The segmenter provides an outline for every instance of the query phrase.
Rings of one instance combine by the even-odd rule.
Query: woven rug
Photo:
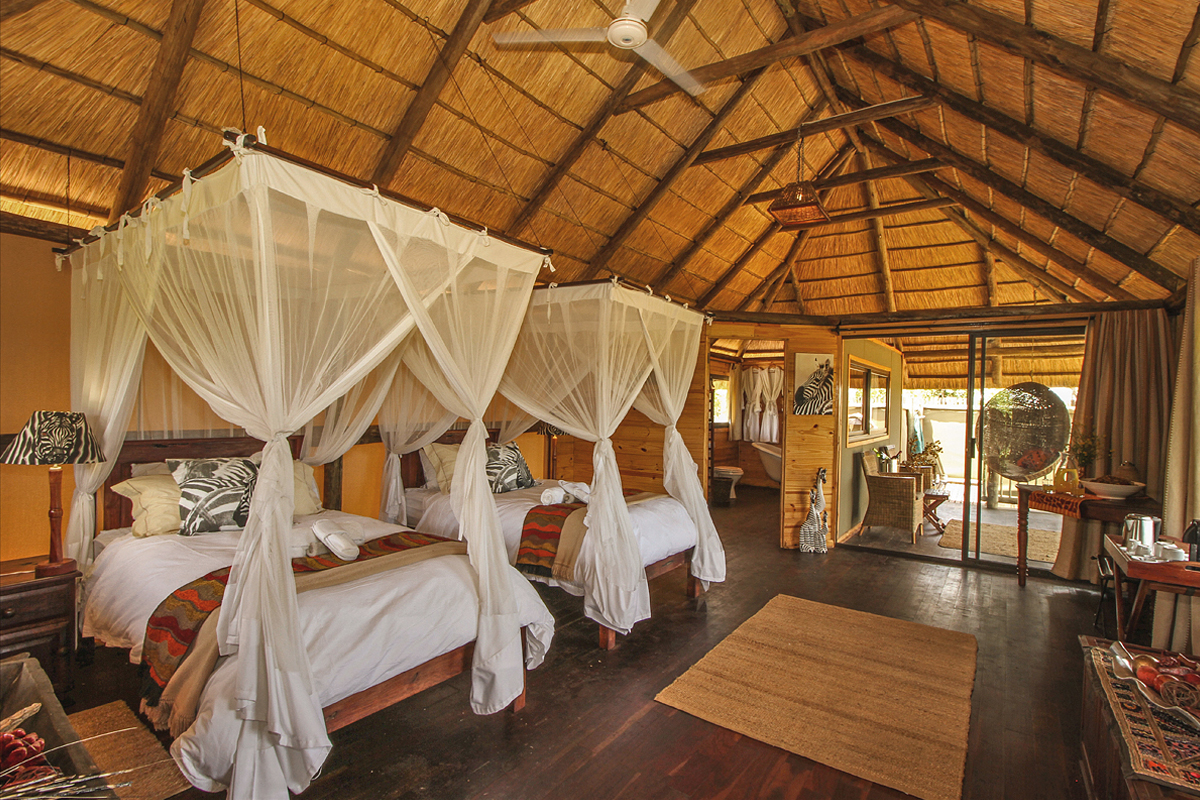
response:
[[[1101,648],[1090,648],[1085,664],[1096,671],[1123,738],[1123,772],[1131,772],[1138,778],[1195,792],[1200,791],[1200,733],[1162,709],[1155,707],[1132,684],[1114,679],[1112,654]]]
[[[1017,557],[1017,527],[984,523],[981,526],[980,551],[987,554]],[[1053,563],[1057,556],[1061,532],[1040,530],[1030,528],[1028,532],[1027,557],[1030,560]],[[962,520],[954,519],[947,523],[945,532],[937,544],[941,547],[961,551],[962,543]],[[974,549],[974,522],[972,521],[970,543],[972,553]]]
[[[191,787],[155,735],[141,722],[124,702],[117,701],[69,715],[69,720],[81,740],[115,731],[123,732],[91,739],[83,743],[102,773],[132,769],[129,773],[108,778],[110,785],[129,783],[116,789],[117,795],[124,800],[164,800]],[[124,731],[127,727],[135,730]]]
[[[977,648],[974,636],[781,595],[776,597],[657,696],[656,700],[705,720],[861,778],[928,800],[957,800],[961,797]]]

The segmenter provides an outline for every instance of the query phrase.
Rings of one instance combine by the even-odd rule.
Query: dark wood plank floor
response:
[[[1098,594],[1092,587],[1035,578],[1021,591],[1014,576],[841,548],[826,555],[799,554],[777,548],[777,494],[740,486],[738,501],[713,513],[727,546],[729,580],[698,600],[685,599],[683,574],[675,572],[651,584],[654,618],[642,623],[610,653],[595,649],[596,626],[582,617],[580,600],[550,589],[542,592],[558,622],[556,640],[544,666],[529,675],[529,704],[522,714],[472,715],[467,704],[469,677],[461,676],[333,734],[333,752],[305,798],[625,798],[673,800],[687,798],[879,798],[906,797],[656,704],[652,697],[770,599],[780,593],[970,633],[978,637],[979,651],[963,797],[1078,800],[1084,797],[1078,769],[1081,659],[1075,636],[1090,633]],[[101,651],[92,666],[78,669],[74,711],[121,697],[135,705],[136,678],[121,652]],[[194,790],[185,797],[210,797]]]

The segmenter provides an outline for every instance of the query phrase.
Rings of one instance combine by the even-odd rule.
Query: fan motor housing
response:
[[[645,43],[648,37],[646,26],[642,20],[631,17],[618,17],[607,27],[607,39],[613,46],[623,49],[633,49]]]

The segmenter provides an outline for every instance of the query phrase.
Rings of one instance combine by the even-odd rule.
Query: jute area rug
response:
[[[69,720],[95,762],[101,773],[132,770],[125,774],[113,776],[107,779],[110,785],[129,783],[116,789],[117,795],[124,800],[164,800],[189,788],[189,784],[155,735],[135,715],[124,701],[117,701],[69,715]]]
[[[697,717],[856,776],[928,800],[957,800],[961,797],[977,648],[974,636],[780,595],[736,630],[657,696],[657,700]]]
[[[989,554],[1014,557],[1018,555],[1016,527],[982,523],[980,533],[980,552]],[[1045,562],[1054,562],[1057,556],[1061,534],[1055,531],[1036,530],[1031,528],[1028,532],[1027,559]],[[948,522],[944,533],[937,544],[941,547],[962,551],[962,521],[955,519]],[[971,524],[970,546],[973,553],[974,546],[974,522]]]

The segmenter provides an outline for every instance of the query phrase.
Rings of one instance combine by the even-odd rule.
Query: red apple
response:
[[[1138,667],[1136,673],[1137,679],[1147,686],[1152,686],[1155,679],[1159,676],[1159,672],[1153,667],[1143,665]]]

